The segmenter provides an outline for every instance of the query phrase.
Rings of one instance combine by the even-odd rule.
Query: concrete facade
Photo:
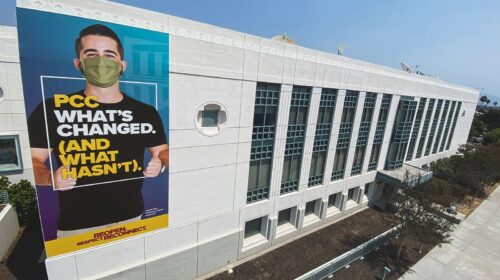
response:
[[[14,171],[0,171],[0,176],[8,176],[11,182],[16,182],[23,178],[34,182],[33,177],[33,171],[29,147],[29,143],[22,87],[17,38],[17,32],[15,27],[0,26],[0,90],[3,94],[0,97],[0,138],[9,136],[13,136],[19,139],[19,143],[21,154],[19,155],[21,159],[22,169]]]
[[[16,238],[19,230],[19,225],[16,212],[13,207],[8,203],[0,212],[0,261],[4,258],[10,247]]]
[[[72,1],[17,1],[21,7],[84,17],[170,33],[170,137],[169,228],[99,247],[48,259],[46,265],[50,279],[191,279],[202,276],[337,220],[363,208],[382,195],[382,185],[375,182],[377,170],[368,172],[368,160],[376,124],[372,124],[361,175],[349,176],[363,109],[363,101],[367,92],[377,93],[372,123],[376,123],[383,94],[391,94],[392,98],[379,161],[376,169],[383,169],[401,96],[442,99],[463,102],[449,150],[406,162],[413,165],[421,166],[456,153],[458,145],[465,143],[474,113],[478,94],[476,90],[429,77],[412,74],[395,69],[254,36],[180,18],[103,1],[86,1],[77,5]],[[253,203],[247,203],[247,197],[253,122],[257,82],[281,84],[269,197]],[[280,189],[289,113],[293,85],[308,86],[312,90],[298,190],[281,196]],[[0,124],[23,129],[19,132],[22,140],[26,174],[32,173],[26,129],[15,30],[5,27],[12,35],[2,37],[0,46],[11,46],[4,53],[13,61],[6,63],[0,62],[0,74],[10,77],[8,82],[0,80],[0,85],[6,84],[15,94],[11,102],[19,103],[18,113],[10,111],[12,106],[1,107],[0,114],[6,114],[9,121]],[[321,91],[324,88],[338,89],[338,93],[326,162],[323,184],[307,187]],[[358,91],[359,95],[348,154],[344,179],[331,182],[330,178],[346,90]],[[208,103],[222,104],[228,117],[224,129],[218,134],[211,136],[201,133],[195,125],[199,107]],[[262,234],[245,239],[245,223],[257,218],[262,218]],[[292,207],[293,218],[289,226],[278,226],[278,212]],[[306,203],[317,200],[313,213],[306,215]],[[328,196],[339,193],[334,207],[328,207]],[[348,200],[348,191],[355,187],[354,199]],[[371,184],[368,193],[364,194],[365,184]]]

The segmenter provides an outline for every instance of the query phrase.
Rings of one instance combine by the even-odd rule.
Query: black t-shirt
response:
[[[45,104],[47,116],[46,122],[43,104],[39,104],[28,119],[30,144],[32,148],[48,148],[46,124],[53,157],[53,171],[63,165],[62,159],[66,160],[80,156],[79,161],[74,161],[70,167],[78,174],[77,185],[72,189],[58,191],[60,210],[58,221],[58,230],[73,230],[103,225],[133,218],[141,215],[145,207],[141,191],[143,179],[133,179],[143,176],[144,160],[145,148],[166,144],[166,137],[161,119],[155,108],[124,95],[120,102],[111,104],[99,103],[97,108],[83,107],[77,109],[65,103],[56,108],[54,102],[54,98],[46,99]],[[68,96],[85,95],[82,91]],[[97,146],[95,139],[100,139]]]

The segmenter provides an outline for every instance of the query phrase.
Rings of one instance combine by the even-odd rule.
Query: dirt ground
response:
[[[500,184],[495,184],[485,189],[485,196],[483,197],[475,198],[474,199],[472,195],[466,195],[464,199],[461,200],[457,206],[457,211],[467,216],[469,215],[495,190]]]
[[[44,265],[39,263],[40,256],[43,250],[43,242],[38,215],[29,221],[27,226],[22,228],[19,233],[14,245],[7,254],[7,258],[0,261],[0,279],[3,280],[26,279],[47,279]]]
[[[235,267],[232,274],[224,272],[210,278],[212,280],[239,279],[293,279],[342,254],[358,245],[367,241],[394,226],[395,222],[391,214],[369,208],[363,211],[276,249],[264,255]],[[27,279],[46,279],[45,267],[39,261],[43,248],[43,243],[38,216],[21,229],[15,244],[7,255],[8,257],[0,261],[0,280]],[[387,279],[396,279],[434,247],[436,244],[424,244],[422,252],[418,253],[420,242],[410,237],[405,244],[402,256],[402,261],[397,266],[392,253],[396,244],[393,240],[388,246],[378,251],[370,253],[362,260],[355,261],[349,268],[339,270],[333,275],[333,279],[382,279],[384,265],[388,265],[392,271]],[[468,216],[485,198],[476,198],[469,209],[467,200],[460,203],[458,210]],[[488,196],[497,186],[487,189]]]
[[[395,259],[395,253],[397,252],[398,240],[393,240],[386,246],[377,251],[373,251],[367,255],[363,260],[358,260],[350,264],[350,267],[339,270],[333,274],[333,279],[351,280],[358,279],[382,279],[383,275],[384,266],[388,266],[391,271],[386,278],[388,280],[393,279],[395,280],[402,276],[409,268],[427,254],[436,244],[424,244],[420,253],[418,251],[421,242],[415,238],[410,236],[405,241],[399,265]]]
[[[234,279],[242,280],[243,279],[293,279],[340,255],[358,245],[367,241],[393,227],[395,222],[391,215],[374,209],[369,208],[354,215],[278,248],[266,254],[235,267],[232,274],[224,272],[209,279],[213,280]]]

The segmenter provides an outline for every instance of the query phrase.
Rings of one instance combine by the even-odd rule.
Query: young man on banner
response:
[[[127,64],[124,58],[124,49],[118,36],[112,29],[100,24],[96,24],[83,28],[75,42],[76,58],[73,65],[84,74],[86,85],[84,90],[69,95],[57,94],[41,103],[30,116],[28,122],[32,158],[36,184],[40,186],[53,186],[58,192],[60,209],[57,224],[58,238],[66,237],[140,220],[144,209],[144,201],[141,191],[144,178],[155,177],[168,165],[168,147],[162,121],[156,108],[131,98],[119,90],[119,78],[126,69]],[[145,166],[144,152],[147,148],[151,157]],[[55,160],[50,161],[52,170],[46,166],[51,157]]]

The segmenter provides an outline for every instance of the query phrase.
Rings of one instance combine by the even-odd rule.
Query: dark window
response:
[[[314,213],[315,211],[315,207],[316,201],[310,201],[306,203],[305,214],[305,215],[316,214]]]
[[[253,220],[252,220],[245,223],[245,230],[244,237],[247,238],[262,233],[261,230],[262,218],[258,218]]]
[[[20,149],[19,140],[18,136],[0,136],[0,171],[14,171],[22,169],[22,163],[20,155]]]
[[[348,200],[353,200],[354,196],[354,188],[352,188],[348,190]]]
[[[278,225],[286,224],[287,223],[291,223],[291,208],[287,208],[289,209],[282,210],[279,212],[278,217]]]
[[[277,116],[276,115],[279,103],[280,85],[276,84],[261,83],[257,83],[254,113],[251,152],[250,157],[251,161],[250,163],[249,182],[247,194],[247,203],[255,202],[260,200],[267,199],[269,194],[269,183],[272,159],[273,155],[276,123]]]
[[[328,200],[328,207],[331,207],[336,206],[337,193],[329,195]]]

